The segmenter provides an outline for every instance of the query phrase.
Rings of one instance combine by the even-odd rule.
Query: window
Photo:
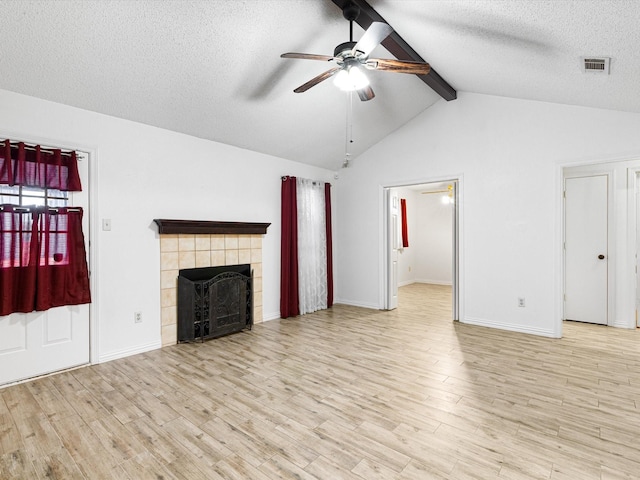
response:
[[[29,207],[43,207],[58,208],[67,206],[69,198],[68,192],[46,188],[15,186],[0,185],[0,204],[8,204]],[[21,239],[11,249],[3,248],[3,254],[0,260],[0,268],[6,268],[29,265],[31,251],[30,250],[32,222],[30,215],[23,215],[22,220],[11,227],[5,225],[3,231],[6,238],[2,240],[8,243],[11,236]],[[39,265],[61,265],[68,264],[66,222],[57,219],[52,225],[53,229],[48,232],[47,249],[41,248]],[[19,209],[16,213],[21,213]]]
[[[35,206],[62,207],[67,206],[69,198],[67,192],[54,189],[33,187],[0,185],[0,204],[10,204],[24,206]]]

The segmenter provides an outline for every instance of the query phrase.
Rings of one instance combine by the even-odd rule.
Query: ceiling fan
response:
[[[393,32],[392,27],[382,22],[372,22],[358,42],[353,42],[353,21],[359,17],[359,7],[352,3],[348,3],[343,10],[343,15],[350,23],[350,41],[338,45],[334,50],[334,56],[290,52],[282,54],[281,58],[287,58],[316,60],[328,62],[334,61],[337,65],[315,77],[294,90],[295,93],[301,93],[329,78],[335,76],[334,83],[343,90],[356,91],[362,101],[371,100],[375,95],[363,70],[364,69],[423,75],[429,74],[430,68],[429,63],[389,59],[368,58],[372,51],[386,38]]]

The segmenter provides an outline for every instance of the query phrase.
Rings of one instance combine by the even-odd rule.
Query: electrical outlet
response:
[[[134,323],[142,323],[142,312],[134,312]]]
[[[518,307],[525,307],[525,298],[523,297],[519,297],[518,300]]]

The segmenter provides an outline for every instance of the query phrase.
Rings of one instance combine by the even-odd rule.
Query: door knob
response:
[[[599,256],[598,254],[598,259],[603,260],[601,259],[605,259],[605,255],[601,254]]]

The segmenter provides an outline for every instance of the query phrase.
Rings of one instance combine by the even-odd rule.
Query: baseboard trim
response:
[[[276,320],[281,318],[280,312],[274,312],[276,313],[263,314],[263,321],[262,323],[269,321]]]
[[[417,279],[413,279],[415,280],[410,280],[398,283],[399,288],[400,287],[407,286],[413,284],[419,283],[420,284],[428,284],[437,285],[452,286],[452,282],[450,281],[431,280]]]
[[[103,363],[122,358],[138,354],[143,353],[157,349],[161,349],[162,345],[160,341],[152,343],[114,352],[99,356],[99,363]]]
[[[522,333],[553,338],[558,338],[553,330],[542,329],[531,327],[513,324],[491,321],[484,319],[466,316],[464,319],[460,320],[462,323],[485,327]]]
[[[429,284],[450,286],[452,286],[452,282],[450,281],[433,280],[425,279],[419,279],[414,281],[416,282],[414,283]]]
[[[635,324],[621,321],[613,321],[609,326],[614,328],[633,329],[637,328]]]
[[[357,307],[371,309],[376,310],[380,310],[380,307],[377,305],[370,304],[359,302],[343,299],[336,299],[333,304],[340,304]]]

